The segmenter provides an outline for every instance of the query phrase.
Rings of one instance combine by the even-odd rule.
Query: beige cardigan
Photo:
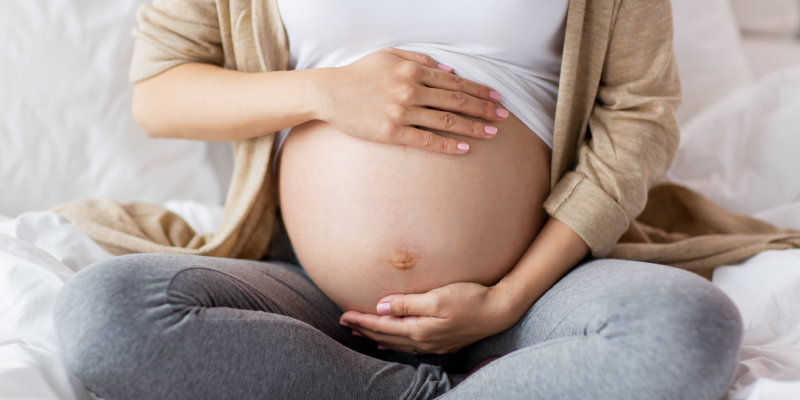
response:
[[[689,190],[671,185],[655,187],[648,198],[648,190],[662,177],[674,157],[680,135],[674,112],[680,101],[680,83],[672,46],[671,6],[668,0],[572,0],[569,6],[555,123],[552,165],[552,191],[544,206],[548,214],[567,224],[587,242],[594,256],[642,260],[700,270],[738,261],[764,250],[800,247],[800,233],[780,230],[765,223],[728,213]],[[272,236],[276,210],[268,168],[273,134],[235,143],[235,171],[220,229],[213,235],[197,234],[183,220],[161,207],[137,202],[119,203],[107,200],[90,200],[61,205],[55,208],[104,247],[117,254],[136,252],[162,252],[256,259],[264,257]],[[289,43],[275,0],[157,0],[140,8],[131,78],[136,83],[184,63],[203,62],[252,73],[287,69]]]

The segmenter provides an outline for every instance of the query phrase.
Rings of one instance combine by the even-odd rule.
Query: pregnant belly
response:
[[[311,121],[294,128],[285,143],[281,157],[278,183],[281,208],[287,231],[300,261],[314,282],[342,309],[375,314],[378,300],[389,294],[421,293],[456,282],[475,282],[491,286],[512,269],[541,228],[546,218],[542,205],[549,192],[550,150],[545,143],[511,114],[505,122],[492,124],[500,128],[497,137],[489,140],[473,139],[436,131],[440,135],[457,138],[470,144],[470,151],[464,155],[444,155],[405,146],[376,143],[349,137],[323,121]]]

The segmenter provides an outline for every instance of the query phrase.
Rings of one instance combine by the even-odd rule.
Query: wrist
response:
[[[334,101],[333,96],[333,85],[336,80],[336,68],[317,68],[304,70],[308,72],[307,82],[309,83],[307,92],[309,101],[309,111],[312,119],[316,120],[327,121],[331,118],[330,105]]]
[[[529,300],[523,295],[524,291],[519,288],[516,282],[511,282],[504,278],[499,282],[495,286],[491,287],[493,299],[496,309],[497,315],[502,316],[502,323],[509,328],[519,320],[533,304],[533,300]]]
[[[566,225],[555,219],[551,218],[514,268],[493,287],[496,291],[498,298],[503,298],[498,302],[505,305],[508,313],[521,317],[530,307],[583,258],[589,253],[589,248],[582,238]]]

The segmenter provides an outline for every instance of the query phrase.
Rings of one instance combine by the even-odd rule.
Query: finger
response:
[[[430,72],[423,75],[422,82],[427,86],[442,89],[453,92],[462,92],[470,95],[474,97],[495,103],[501,99],[500,94],[486,86],[467,79],[454,74],[450,74],[439,71],[427,70]]]
[[[392,54],[405,60],[414,62],[427,67],[440,70],[448,73],[452,73],[453,69],[450,67],[439,63],[429,56],[421,53],[414,52],[398,49],[392,47],[388,47],[377,51]]]
[[[407,337],[383,334],[362,328],[361,333],[362,336],[370,340],[377,342],[380,346],[388,348],[393,350],[413,353],[414,348],[416,348],[418,353],[431,353],[431,351],[427,348],[428,344],[420,343]]]
[[[352,328],[364,337],[399,351],[410,351],[402,347],[407,346],[416,347],[420,353],[442,353],[454,350],[453,343],[443,343],[434,339],[443,328],[440,319],[424,317],[407,317],[403,318],[387,316],[379,317],[373,315],[363,314],[361,315],[369,318],[362,319],[363,324],[351,324]],[[405,329],[398,329],[391,325],[399,321],[405,325]],[[397,333],[392,330],[396,328],[397,332],[406,331],[402,333]]]
[[[364,337],[382,344],[388,347],[397,346],[410,346],[412,347],[420,344],[407,337],[387,334],[373,331],[365,328],[359,327],[359,330],[354,330],[354,332],[359,332]]]
[[[480,99],[461,92],[454,92],[438,89],[426,88],[419,91],[419,96],[415,101],[417,105],[427,109],[432,109],[440,111],[449,111],[468,115],[480,119],[481,129],[484,129],[486,121],[493,121],[500,122],[508,119],[508,113],[496,103]]]
[[[444,320],[435,317],[415,316],[402,317],[390,316],[380,316],[372,314],[362,314],[358,319],[349,324],[350,328],[358,330],[362,333],[366,333],[370,332],[379,334],[409,338],[418,341],[426,341],[434,334],[442,329]]]
[[[353,327],[353,325],[357,325],[361,317],[366,314],[355,311],[348,311],[341,315],[339,321],[340,325],[347,327]]]
[[[388,302],[382,302],[378,304],[377,309],[379,314],[384,315],[389,315],[401,317],[408,316],[435,317],[440,317],[441,309],[441,301],[439,295],[440,291],[433,291],[423,294],[415,294],[395,296]]]
[[[409,317],[408,319],[394,316],[380,316],[372,314],[362,314],[357,318],[348,317],[348,326],[363,333],[367,330],[378,333],[389,335],[409,337],[413,329],[417,329],[418,321],[411,320],[418,317]]]
[[[423,108],[415,110],[408,120],[410,125],[418,126],[430,129],[443,131],[480,139],[490,139],[495,137],[498,131],[497,127],[468,119],[451,112]]]
[[[497,103],[491,101],[487,101],[458,91],[451,91],[432,88],[427,88],[419,91],[419,105],[430,107],[437,109],[461,113],[488,121],[503,121],[508,118],[509,113]]]
[[[400,144],[440,153],[458,155],[467,153],[469,149],[469,144],[453,139],[443,137],[432,132],[408,126],[397,128],[399,133],[392,138],[387,139],[387,141]]]

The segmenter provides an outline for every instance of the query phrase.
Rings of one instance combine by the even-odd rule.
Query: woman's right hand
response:
[[[452,69],[441,65],[427,55],[393,48],[387,48],[368,55],[346,67],[325,69],[322,73],[318,88],[322,90],[317,119],[326,121],[339,131],[358,138],[372,141],[406,145],[431,151],[452,154],[464,154],[470,149],[467,143],[441,136],[418,127],[448,132],[480,139],[488,139],[495,136],[497,129],[490,125],[465,118],[455,113],[460,113],[489,121],[504,121],[509,113],[496,105],[501,96],[488,87],[450,73]]]

